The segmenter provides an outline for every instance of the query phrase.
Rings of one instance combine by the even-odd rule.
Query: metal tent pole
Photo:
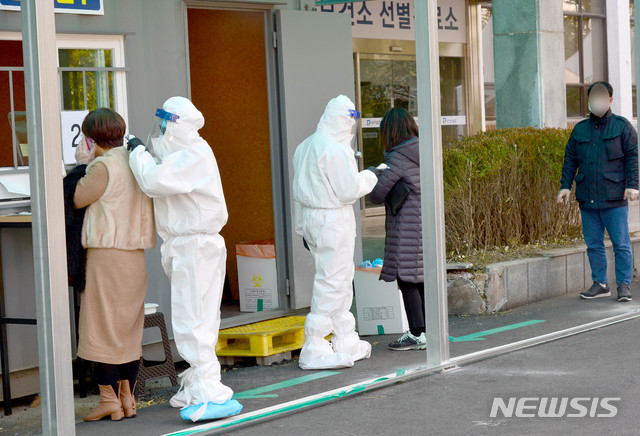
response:
[[[634,52],[635,54],[635,65],[636,99],[635,103],[636,107],[637,119],[640,119],[640,91],[639,93],[640,85],[640,54],[639,50],[640,46],[640,2],[634,2],[634,32],[635,40],[629,43],[634,44],[635,48]],[[636,123],[637,127],[640,127],[637,121]],[[640,147],[638,151],[640,159]]]
[[[443,182],[440,95],[439,60],[437,25],[437,6],[435,0],[419,0],[414,2],[418,101],[418,109],[420,129],[420,172],[422,215],[422,226],[426,317],[427,367],[437,367],[449,361],[447,290],[445,256]]]
[[[69,317],[69,296],[67,282],[66,257],[62,184],[62,159],[54,5],[54,1],[22,0],[21,5],[27,122],[33,231],[34,272],[36,301],[41,404],[43,435],[75,435],[75,422]]]

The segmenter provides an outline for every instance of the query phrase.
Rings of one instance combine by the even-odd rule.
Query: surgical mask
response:
[[[599,117],[604,116],[607,112],[609,108],[610,103],[609,99],[601,98],[593,98],[589,99],[588,106],[589,111],[595,115]]]

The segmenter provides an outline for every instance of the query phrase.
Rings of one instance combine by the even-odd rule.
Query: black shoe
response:
[[[397,351],[418,350],[422,350],[426,349],[426,337],[424,332],[418,337],[413,336],[410,331],[406,331],[400,338],[393,342],[389,344],[389,349]]]
[[[580,297],[583,299],[592,299],[605,297],[609,297],[611,294],[610,289],[607,284],[602,284],[598,282],[594,282],[590,289],[587,291],[580,293]]]
[[[622,302],[627,302],[632,300],[632,298],[629,285],[624,283],[620,283],[617,288],[618,292],[618,296],[617,301]]]

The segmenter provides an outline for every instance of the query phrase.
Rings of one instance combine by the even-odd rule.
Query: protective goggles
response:
[[[354,109],[349,109],[348,112],[350,117],[352,117],[356,119],[359,119],[361,114],[360,113],[360,112]]]

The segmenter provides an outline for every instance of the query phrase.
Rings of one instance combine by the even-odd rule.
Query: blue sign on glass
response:
[[[104,15],[103,4],[103,0],[50,0],[54,2],[54,6],[55,12],[60,13],[83,14]],[[0,0],[0,10],[20,10],[20,0]]]

